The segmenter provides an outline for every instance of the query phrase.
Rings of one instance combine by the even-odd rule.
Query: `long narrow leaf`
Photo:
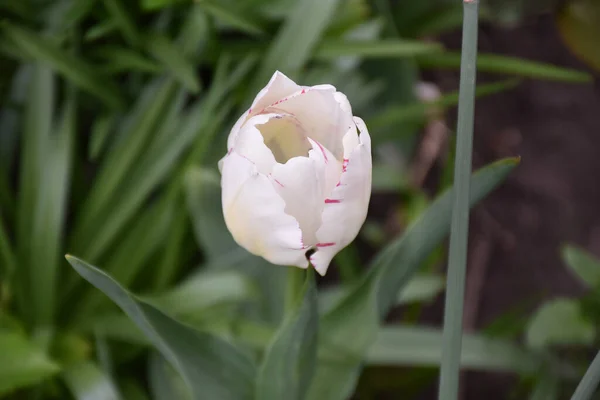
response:
[[[309,398],[317,400],[331,400],[347,398],[353,389],[359,374],[363,359],[369,347],[375,339],[379,323],[387,314],[396,301],[398,291],[407,283],[430,253],[436,248],[447,235],[450,225],[452,198],[452,191],[447,191],[431,204],[424,214],[411,225],[403,236],[393,241],[372,261],[370,271],[365,277],[343,296],[339,302],[323,318],[320,333],[319,361],[315,377],[310,389]],[[517,163],[516,159],[508,159],[491,165],[474,174],[472,178],[471,206],[479,201],[500,184]]]
[[[137,299],[104,273],[76,258],[68,256],[69,261],[77,272],[107,295],[130,317],[162,354],[180,373],[193,394],[194,398],[199,400],[208,399],[238,400],[247,398],[251,395],[255,370],[253,363],[243,354],[230,344],[208,334],[196,331],[170,318],[152,306]]]
[[[261,87],[265,85],[275,70],[281,70],[293,77],[309,59],[312,51],[330,22],[334,17],[339,0],[307,0],[295,2],[293,10],[289,12],[288,17],[264,56],[261,67],[250,88],[249,95],[254,96]]]
[[[24,115],[24,125],[21,145],[22,159],[21,157],[16,233],[16,238],[18,262],[21,267],[17,271],[17,289],[16,294],[22,314],[26,321],[33,324],[34,314],[32,300],[29,296],[31,289],[30,275],[35,272],[32,264],[33,246],[31,242],[34,227],[33,222],[34,218],[32,210],[35,210],[40,194],[39,188],[43,180],[43,173],[47,160],[45,151],[47,146],[53,121],[54,107],[54,94],[55,76],[49,68],[39,65],[35,65],[29,88],[29,96]]]
[[[478,55],[477,64],[477,69],[481,71],[521,76],[530,78],[583,83],[591,81],[591,76],[585,72],[527,60],[514,57],[483,53]],[[422,67],[433,68],[458,68],[460,64],[460,53],[452,52],[443,52],[418,56],[416,60]]]
[[[48,39],[38,35],[31,31],[16,25],[3,21],[0,26],[0,30],[22,51],[35,60],[48,65],[62,74],[65,78],[70,80],[76,85],[98,97],[111,107],[118,108],[122,106],[122,100],[116,85],[105,77],[101,77],[91,66],[81,59],[75,56],[71,53],[62,49]]]
[[[0,353],[2,356],[2,361],[0,364],[0,395],[8,393],[17,389],[36,384],[52,376],[60,370],[59,366],[50,360],[42,350],[18,334],[4,331],[0,331]]]

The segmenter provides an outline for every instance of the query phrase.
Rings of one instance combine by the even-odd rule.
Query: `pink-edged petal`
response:
[[[314,161],[319,172],[320,179],[319,179],[322,186],[322,196],[321,200],[323,203],[329,198],[337,183],[339,182],[342,171],[342,163],[336,159],[330,151],[318,142],[308,138],[312,148],[309,152],[309,158]]]
[[[222,204],[226,224],[236,242],[250,252],[265,259],[274,264],[283,265],[290,265],[304,268],[308,266],[302,241],[302,232],[296,219],[284,212],[286,204],[277,192],[268,177],[260,173],[252,162],[233,151],[223,160],[222,175]]]
[[[334,87],[330,85],[319,85],[303,89],[267,107],[264,112],[287,113],[296,117],[310,138],[318,142],[329,150],[340,162],[343,157],[343,137],[349,128],[354,125],[352,121],[352,115],[347,108],[343,109],[341,103],[336,100],[337,95]]]
[[[249,115],[255,115],[270,105],[285,98],[302,89],[301,86],[297,85],[295,82],[279,71],[276,71],[273,75],[268,83],[256,96],[249,111]]]
[[[321,224],[321,215],[324,207],[323,198],[323,186],[321,182],[321,172],[316,162],[308,157],[294,157],[285,163],[275,165],[269,177],[276,191],[285,202],[285,213],[295,218],[299,224],[302,231],[303,243],[306,249],[316,243],[316,233]]]
[[[309,259],[319,274],[324,275],[333,257],[356,237],[366,217],[371,193],[371,175],[372,169],[370,137],[362,120],[355,118],[355,122],[361,133],[359,137],[360,144],[352,151],[341,177],[339,184],[333,191],[328,202],[326,202],[323,213],[321,226],[317,233],[317,240],[316,251]]]

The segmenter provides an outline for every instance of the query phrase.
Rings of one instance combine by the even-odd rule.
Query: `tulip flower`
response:
[[[348,98],[330,85],[300,86],[280,72],[276,72],[267,85],[258,93],[251,106],[235,123],[228,138],[228,153],[218,164],[221,172],[222,204],[226,224],[236,242],[250,252],[264,258],[274,264],[295,266],[306,269],[311,263],[320,275],[324,275],[333,257],[356,237],[366,217],[370,197],[372,165],[370,136],[363,121],[353,116]]]

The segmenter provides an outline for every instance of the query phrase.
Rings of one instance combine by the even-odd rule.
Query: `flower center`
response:
[[[284,163],[294,157],[302,156],[307,157],[310,149],[312,148],[307,138],[307,134],[299,122],[293,115],[287,114],[279,114],[264,124],[257,126],[263,137],[265,144],[272,152],[277,162]]]

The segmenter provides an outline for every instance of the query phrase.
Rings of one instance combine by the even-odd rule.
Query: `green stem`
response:
[[[470,181],[472,152],[477,46],[478,20],[478,0],[463,0],[464,13],[458,113],[456,155],[454,178],[455,192],[452,218],[447,285],[445,304],[442,355],[438,400],[454,400],[458,398],[460,364],[462,341],[462,325],[467,254],[469,211]]]
[[[295,267],[288,267],[287,278],[287,283],[285,295],[285,304],[284,302],[286,316],[293,312],[296,304],[301,293],[306,277],[307,272],[305,270]]]
[[[600,380],[600,353],[599,351],[590,365],[587,370],[575,391],[571,399],[572,400],[587,400],[592,398],[592,396],[595,392],[597,387]]]

